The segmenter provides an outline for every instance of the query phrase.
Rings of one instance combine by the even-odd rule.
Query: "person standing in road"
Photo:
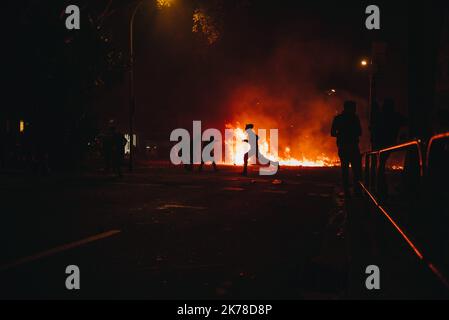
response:
[[[356,113],[356,103],[353,101],[346,101],[344,104],[344,108],[343,112],[335,117],[332,124],[331,132],[331,136],[337,138],[337,142],[338,152],[341,164],[343,185],[344,191],[346,196],[350,196],[349,183],[349,165],[351,164],[353,177],[354,191],[359,192],[359,183],[361,176],[361,157],[359,147],[359,139],[362,133],[359,117]]]

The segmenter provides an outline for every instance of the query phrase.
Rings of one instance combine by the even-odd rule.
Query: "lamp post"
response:
[[[375,79],[376,67],[374,63],[373,64],[373,59],[364,59],[360,61],[361,68],[367,68],[369,73],[369,105],[368,116],[370,128],[371,140],[373,146],[373,125],[374,115],[377,111],[376,96],[376,77]]]
[[[134,41],[133,37],[134,29],[134,22],[136,14],[145,1],[146,0],[139,0],[133,10],[129,24],[129,62],[130,66],[129,71],[129,139],[129,171],[133,170],[134,128],[135,102],[134,73]],[[174,0],[157,0],[156,3],[158,8],[163,8],[170,7],[173,1]]]
[[[129,25],[129,62],[130,66],[129,71],[129,171],[133,171],[134,135],[134,125],[135,103],[134,76],[134,41],[133,37],[134,23],[135,17],[137,12],[144,2],[143,0],[140,0],[134,8],[131,17]]]
[[[373,61],[371,60],[370,60],[365,59],[361,60],[360,64],[362,68],[367,68],[369,73],[369,104],[370,114],[372,110],[373,99],[375,99],[375,87],[374,68]]]

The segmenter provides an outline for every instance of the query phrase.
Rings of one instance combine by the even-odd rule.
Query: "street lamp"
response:
[[[372,120],[373,122],[373,113],[378,110],[373,110],[378,107],[375,105],[376,95],[376,80],[375,76],[376,70],[375,64],[373,63],[373,59],[361,59],[360,64],[363,68],[367,68],[369,73],[369,115],[368,113],[370,128],[370,132],[371,130],[373,125]],[[373,145],[373,134],[371,131],[371,142]]]
[[[369,96],[369,100],[370,106],[371,106],[373,90],[373,66],[372,61],[370,61],[367,59],[362,59],[360,62],[361,67],[363,68],[367,68],[369,72],[370,86]]]
[[[139,0],[134,9],[132,13],[129,25],[129,62],[130,66],[129,71],[129,140],[129,171],[133,171],[133,160],[134,138],[134,126],[135,104],[134,74],[134,41],[133,36],[134,26],[134,22],[136,14],[145,1],[146,0]],[[174,0],[156,0],[156,4],[159,9],[170,7]]]

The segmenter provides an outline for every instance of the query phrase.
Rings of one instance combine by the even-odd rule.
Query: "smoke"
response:
[[[349,48],[339,47],[332,43],[326,44],[319,41],[289,41],[282,42],[264,62],[249,67],[246,71],[246,76],[235,80],[224,107],[229,110],[229,117],[232,122],[242,127],[247,123],[254,123],[256,128],[270,129],[279,128],[279,156],[284,157],[288,153],[294,158],[315,161],[325,158],[334,161],[338,159],[334,138],[330,137],[330,128],[334,116],[342,110],[344,100],[350,99],[356,101],[358,106],[358,113],[361,119],[364,135],[362,142],[362,149],[367,145],[367,108],[366,97],[355,96],[337,80],[332,80],[336,74],[348,73],[352,70],[344,70],[345,66],[350,66],[354,64],[349,53]]]

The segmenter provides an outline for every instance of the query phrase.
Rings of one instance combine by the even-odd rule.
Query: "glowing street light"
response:
[[[369,60],[367,59],[363,59],[359,62],[362,68],[367,70],[369,74],[369,98],[368,102],[369,110],[369,118],[370,126],[371,126],[373,119],[373,113],[375,112],[376,90],[376,71],[377,69],[375,61],[373,57],[372,56]]]

